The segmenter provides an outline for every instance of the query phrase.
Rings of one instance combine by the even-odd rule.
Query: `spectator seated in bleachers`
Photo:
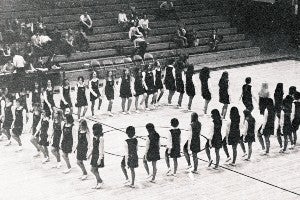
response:
[[[126,14],[124,10],[121,10],[119,14],[118,15],[118,25],[125,31],[126,29],[126,31],[128,30],[130,25],[129,24],[129,20],[127,18]]]
[[[199,39],[197,37],[197,31],[196,33],[195,29],[191,29],[193,30],[187,31],[186,35],[188,47],[194,47],[199,46]]]
[[[20,51],[15,51],[15,55],[13,57],[13,64],[16,69],[16,73],[25,73],[25,66],[26,62]]]
[[[7,62],[6,64],[2,65],[0,65],[1,69],[1,71],[0,69],[1,73],[13,73],[15,71],[15,67],[12,62],[12,61],[11,57]]]
[[[89,49],[89,42],[87,37],[85,33],[81,27],[80,30],[75,32],[74,41],[73,40],[73,45],[76,51],[88,51]]]
[[[33,45],[29,42],[27,42],[24,48],[24,59],[26,63],[26,67],[24,68],[29,69],[31,69],[36,61],[36,58],[34,56],[34,50]]]
[[[174,37],[174,41],[180,48],[185,47],[188,45],[186,35],[186,31],[183,25],[177,25],[177,27],[176,32]]]
[[[133,43],[135,48],[137,48],[138,44],[138,43],[142,42],[146,42],[145,41],[143,34],[139,31],[138,24],[136,21],[134,24],[135,25],[131,27],[129,31],[129,40],[130,38]]]
[[[81,15],[80,18],[80,26],[85,34],[88,35],[92,35],[93,33],[93,24],[92,20],[90,16],[86,11],[85,14]]]
[[[45,24],[44,26],[43,18],[42,17],[38,17],[38,18],[35,24],[34,25],[34,31],[40,32],[45,30],[46,28]]]
[[[173,2],[171,0],[168,0],[164,1],[160,4],[158,16],[159,18],[164,20],[169,19],[174,19],[178,21],[179,21],[179,18],[175,10]]]
[[[132,6],[130,8],[130,12],[128,16],[129,24],[130,22],[129,26],[133,26],[135,23],[136,21],[138,24],[139,20],[139,16],[136,10],[136,7]]]
[[[139,20],[139,31],[145,36],[143,37],[147,37],[149,33],[149,32],[151,29],[149,27],[149,20],[146,14],[144,14],[142,19]]]
[[[212,32],[212,35],[210,36],[209,45],[210,46],[210,50],[216,52],[214,51],[218,51],[218,44],[223,40],[223,36],[219,36],[217,33],[217,31],[215,28]]]
[[[68,57],[70,57],[72,52],[74,52],[73,39],[73,37],[68,33],[66,33],[61,40],[61,46],[60,44],[61,52],[60,50],[61,54],[62,54]]]

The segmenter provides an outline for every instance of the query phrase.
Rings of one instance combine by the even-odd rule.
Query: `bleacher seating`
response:
[[[89,36],[90,46],[90,51],[73,53],[70,57],[59,55],[55,56],[55,61],[58,61],[64,70],[64,75],[74,80],[78,74],[82,75],[89,70],[84,64],[89,63],[94,59],[98,60],[102,65],[104,61],[111,61],[113,65],[101,66],[106,68],[110,67],[116,70],[121,69],[127,63],[118,62],[132,53],[133,49],[132,43],[128,38],[128,33],[121,30],[117,23],[117,16],[119,11],[123,9],[128,10],[128,6],[135,6],[139,13],[146,13],[150,20],[149,27],[152,29],[147,40],[150,44],[147,49],[156,58],[162,61],[169,57],[175,57],[182,53],[189,53],[190,57],[189,61],[195,65],[207,62],[217,61],[225,59],[256,56],[260,54],[260,49],[257,47],[252,47],[251,41],[247,40],[244,34],[238,33],[237,29],[231,26],[227,17],[217,13],[213,8],[208,8],[204,1],[191,0],[187,1],[178,0],[174,0],[176,10],[187,30],[196,29],[200,42],[198,47],[186,48],[178,49],[175,43],[171,42],[175,31],[177,23],[175,20],[160,21],[155,18],[155,14],[160,3],[155,0],[131,0],[129,5],[128,1],[116,0],[66,0],[58,2],[54,0],[43,1],[33,0],[6,1],[2,3],[2,8],[0,12],[1,23],[8,18],[29,18],[33,20],[42,15],[44,22],[48,28],[58,27],[61,31],[65,31],[70,28],[74,28],[78,23],[80,15],[86,11],[89,13],[93,20],[94,30],[94,34]],[[209,37],[214,28],[218,29],[218,34],[223,36],[222,43],[219,44],[219,52],[209,52],[210,48],[208,44]],[[124,55],[119,55],[116,46],[124,47]]]

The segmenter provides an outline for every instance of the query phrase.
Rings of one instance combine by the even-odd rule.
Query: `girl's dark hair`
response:
[[[99,78],[99,75],[97,71],[95,70],[94,69],[90,75],[90,81],[93,77],[93,74],[96,73],[96,77]]]
[[[21,103],[21,99],[19,98],[18,97],[15,101],[16,103],[18,103],[16,102]]]
[[[168,66],[169,65],[172,65],[175,61],[175,59],[173,58],[169,58],[167,61]]]
[[[76,79],[79,80],[77,81],[82,80],[83,83],[84,81],[84,77],[82,76],[80,76]]]
[[[295,92],[294,97],[295,100],[299,100],[300,98],[300,92]]]
[[[35,81],[32,88],[33,88],[32,91],[36,89],[35,85],[37,84],[38,86],[38,90],[41,91],[41,84],[40,86],[39,82]]]
[[[269,98],[267,98],[266,105],[266,109],[267,107],[268,111],[270,111],[274,110],[274,104],[273,99]]]
[[[245,80],[245,82],[246,84],[250,84],[251,82],[251,77],[247,77]]]
[[[289,93],[290,95],[294,95],[294,94],[296,91],[296,87],[295,86],[291,86],[290,88],[289,86]]]
[[[64,117],[66,118],[66,122],[69,124],[73,124],[74,123],[74,119],[72,115],[70,114],[68,114]]]
[[[82,127],[84,131],[88,131],[87,121],[85,119],[81,119],[79,124],[81,129]]]
[[[275,94],[281,95],[285,94],[283,92],[283,83],[278,83],[275,90]]]
[[[146,123],[146,128],[148,132],[155,132],[155,129],[154,124],[150,123],[148,123],[147,125]]]
[[[128,126],[126,129],[126,133],[130,139],[131,138],[134,137],[135,133],[135,128],[132,126]]]
[[[11,94],[7,94],[5,98],[11,102],[12,102],[14,98]]]
[[[188,64],[187,67],[187,72],[185,73],[194,74],[194,65],[192,64]]]
[[[179,124],[179,122],[177,118],[173,118],[172,120],[171,118],[171,126],[173,127],[177,127]]]
[[[191,115],[191,122],[193,123],[194,122],[198,122],[199,121],[198,116],[199,115],[195,112],[194,111]]]
[[[93,132],[94,136],[102,136],[103,134],[103,129],[101,124],[100,123],[96,123],[94,124],[92,130],[93,128]]]
[[[211,112],[211,116],[213,120],[214,123],[222,123],[222,121],[219,111],[217,109],[213,109]]]
[[[228,72],[226,71],[225,70],[222,74],[222,75],[219,81],[219,85],[218,83],[219,86],[228,84]]]
[[[205,81],[209,79],[210,77],[210,69],[207,67],[205,67],[201,69],[200,72],[199,77],[201,81]]]
[[[230,118],[231,122],[234,122],[239,124],[240,122],[240,117],[239,112],[237,107],[232,107],[230,111]]]
[[[62,83],[62,86],[65,87],[67,82],[70,81],[68,79],[64,79]]]
[[[113,71],[112,70],[108,70],[106,74],[107,79],[109,76],[109,72],[112,72],[112,74],[111,78],[114,79],[113,75]]]

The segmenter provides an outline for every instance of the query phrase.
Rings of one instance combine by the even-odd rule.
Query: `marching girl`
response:
[[[157,161],[160,160],[160,136],[156,131],[154,126],[152,123],[148,123],[146,126],[146,128],[149,134],[146,141],[146,148],[143,162],[147,173],[150,179],[149,181],[153,183],[155,183],[155,181],[157,170]],[[153,173],[154,174],[150,175],[149,166],[148,167],[148,162],[150,162],[152,163]]]
[[[201,88],[202,96],[205,101],[204,110],[204,114],[207,114],[208,105],[211,99],[211,94],[209,88],[210,88],[209,84],[210,72],[209,68],[205,67],[202,69],[201,70],[199,76],[201,84]]]
[[[45,111],[42,111],[41,116],[41,120],[40,120],[35,133],[34,137],[37,138],[38,138],[38,143],[40,151],[43,153],[44,157],[44,158],[42,161],[43,164],[50,161],[49,157],[49,153],[48,149],[49,143],[48,132],[50,124],[50,116],[48,115],[46,115]]]
[[[152,71],[152,66],[148,64],[146,64],[145,67],[145,71],[143,73],[143,83],[145,84],[144,87],[146,89],[147,95],[145,101],[145,106],[146,110],[150,111],[149,104],[149,99],[150,95],[154,95],[152,97],[152,102],[155,102],[156,97],[157,93],[157,91],[155,87],[155,74],[153,70]]]
[[[174,66],[175,60],[172,58],[168,60],[168,64],[165,69],[165,72],[164,81],[163,81],[165,85],[166,90],[170,91],[169,92],[168,97],[168,105],[171,105],[172,103],[172,99],[175,93],[176,89],[175,74],[175,70]]]
[[[108,112],[109,116],[113,116],[112,111],[112,107],[114,99],[114,92],[115,90],[113,73],[110,69],[108,72],[107,70],[107,76],[105,80],[104,86],[103,89],[104,87],[104,92],[107,99],[109,103],[108,106]]]
[[[170,176],[176,176],[178,165],[177,159],[181,157],[180,153],[181,145],[180,147],[181,141],[181,131],[178,127],[179,123],[178,119],[174,118],[171,121],[172,130],[171,128],[167,138],[167,148],[165,154],[165,160],[168,168],[167,175]],[[174,169],[173,173],[171,172],[170,163],[170,157],[173,158],[174,165]]]
[[[5,113],[5,98],[4,93],[2,89],[0,89],[0,141],[2,141],[3,140],[2,127],[4,119]]]
[[[94,108],[96,100],[99,99],[98,109],[99,111],[102,103],[102,99],[101,97],[99,85],[100,81],[98,78],[98,75],[96,71],[93,71],[91,75],[91,80],[90,78],[89,85],[90,94],[91,108],[92,116],[94,116]]]
[[[245,80],[245,83],[242,88],[242,93],[240,99],[241,100],[242,98],[242,101],[245,107],[248,111],[252,112],[254,108],[252,98],[254,98],[254,100],[256,100],[255,97],[253,97],[252,93],[251,88],[252,90],[251,81],[251,77],[247,77]]]
[[[32,105],[38,104],[42,105],[42,101],[41,96],[42,94],[42,90],[38,82],[36,82],[35,81],[34,86],[30,94],[30,98],[32,103]]]
[[[53,89],[54,91],[51,80],[48,80],[47,82],[47,86],[45,90],[43,96],[44,96],[43,100],[44,98],[44,105],[43,110],[45,110],[45,114],[50,117],[53,111],[53,109],[55,106],[54,100],[53,97]]]
[[[157,92],[158,98],[152,103],[158,104],[162,97],[164,93],[164,88],[162,80],[162,71],[161,66],[159,62],[160,61],[155,61],[153,65],[154,66],[155,74],[155,87],[158,93]]]
[[[189,97],[188,107],[188,111],[191,111],[191,108],[194,96],[195,96],[195,87],[193,81],[194,69],[194,65],[190,64],[188,64],[187,67],[187,71],[185,72],[186,80],[186,92]]]
[[[254,118],[249,110],[245,110],[243,111],[245,119],[244,124],[244,131],[245,129],[244,138],[244,142],[248,144],[248,157],[244,160],[249,161],[250,161],[252,153],[252,145],[254,141],[255,143],[255,130],[256,122]]]
[[[78,136],[76,148],[77,152],[77,157],[76,155],[77,160],[77,164],[80,168],[82,171],[83,175],[81,176],[81,180],[86,180],[87,178],[87,172],[84,164],[83,161],[87,160],[87,154],[89,149],[90,139],[90,134],[89,129],[87,125],[87,121],[83,119],[81,119],[79,123]]]
[[[237,164],[235,164],[237,156],[237,146],[240,141],[240,116],[237,107],[232,107],[230,111],[230,119],[227,124],[226,136],[227,144],[232,146],[233,155],[231,164],[229,165],[234,166]]]
[[[20,93],[17,93],[16,98],[17,99],[21,100],[20,101],[20,103],[25,110],[26,112],[26,122],[27,122],[29,117],[28,116],[28,112],[29,110],[27,104],[27,93],[25,88],[22,88]]]
[[[91,157],[91,172],[95,175],[97,183],[95,187],[92,189],[99,189],[102,187],[103,183],[103,181],[100,176],[99,172],[99,168],[103,168],[104,166],[104,141],[102,125],[99,123],[97,123],[93,125],[93,148],[89,157]]]
[[[53,123],[52,136],[51,135],[52,141],[52,147],[51,151],[52,153],[55,157],[57,161],[57,164],[53,167],[58,169],[62,166],[61,163],[60,148],[61,139],[62,135],[63,120],[63,112],[60,110],[56,110],[54,113],[53,119]]]
[[[299,128],[300,124],[300,92],[295,92],[294,96],[295,102],[294,100],[294,105],[292,109],[292,114],[293,118],[292,122],[293,134],[293,143],[295,147],[297,140],[297,132]]]
[[[184,88],[185,88],[184,85],[183,76],[184,78],[184,64],[183,62],[179,60],[176,65],[175,68],[175,78],[176,86],[176,90],[179,94],[178,100],[177,107],[180,108],[182,107],[182,103],[183,95],[185,91]]]
[[[138,67],[137,66],[134,70],[134,82],[135,100],[135,104],[136,112],[139,113],[138,106],[139,108],[139,97],[142,96],[142,101],[141,99],[140,105],[142,106],[145,101],[147,94],[145,88],[144,89],[143,74],[142,69]]]
[[[213,161],[211,158],[210,149],[211,148],[215,148],[216,159],[216,163],[214,169],[218,169],[219,165],[220,157],[220,150],[222,147],[222,136],[221,132],[222,126],[222,120],[219,112],[216,108],[211,111],[211,115],[212,121],[210,124],[209,131],[210,137],[209,135],[208,140],[205,147],[207,156],[209,161],[209,163],[208,167],[210,167]]]
[[[219,102],[223,104],[222,113],[221,111],[221,116],[225,119],[228,107],[228,106],[230,103],[230,99],[228,91],[229,85],[229,81],[228,72],[226,71],[224,72],[223,72],[218,85],[219,85]]]
[[[12,124],[14,120],[13,113],[13,108],[12,110],[13,102],[13,96],[11,94],[7,94],[9,95],[6,95],[5,100],[4,117],[2,128],[2,133],[7,137],[8,141],[5,145],[6,146],[12,145],[11,144],[11,134]]]
[[[36,153],[33,157],[39,157],[40,155],[40,148],[38,144],[38,137],[36,137],[37,129],[39,123],[41,119],[41,108],[39,103],[35,103],[34,105],[33,103],[33,113],[32,124],[31,128],[32,136],[30,140],[31,143],[33,144],[37,151],[37,155]]]
[[[278,83],[275,90],[274,95],[274,107],[276,115],[276,121],[280,122],[281,113],[283,100],[284,93],[283,90],[283,83]],[[278,123],[277,126],[276,134],[278,142],[280,146],[281,149],[282,147],[282,143],[281,132],[280,123]]]
[[[130,109],[132,101],[132,95],[134,91],[132,91],[133,89],[133,78],[131,77],[129,69],[128,70],[127,68],[123,70],[123,74],[119,81],[120,85],[120,96],[122,100],[121,107],[122,105],[122,113],[125,114],[130,114]],[[127,108],[125,111],[125,107],[126,101],[127,99]]]
[[[71,99],[71,89],[70,84],[68,79],[64,79],[63,82],[63,83],[60,89],[61,100],[60,103],[60,107],[63,111],[64,115],[66,111],[66,109],[68,109],[70,110],[70,114],[74,113],[73,112],[73,107]]]
[[[262,83],[261,88],[261,89],[258,94],[259,98],[259,106],[260,114],[263,115],[264,115],[264,112],[267,106],[267,104],[269,97],[268,84],[266,83]]]
[[[78,119],[82,118],[81,117],[81,113],[83,107],[83,113],[82,117],[85,117],[86,111],[87,113],[87,108],[88,104],[86,94],[86,86],[84,82],[84,78],[81,76],[78,77],[78,82],[75,88],[75,93],[77,94],[75,106],[78,108],[78,113],[77,111]]]
[[[292,145],[291,149],[293,149],[293,145],[292,130],[292,125],[291,114],[287,100],[288,99],[284,99],[281,113],[280,122],[281,133],[282,133],[284,138],[284,142],[283,149],[280,150],[280,153],[285,153],[287,149],[288,143],[288,138],[291,142],[291,146]]]
[[[67,169],[63,171],[63,173],[68,174],[71,170],[71,165],[69,159],[69,154],[72,153],[73,147],[73,138],[77,137],[76,136],[76,131],[74,125],[74,120],[72,116],[72,115],[69,114],[65,116],[65,124],[63,125],[62,134],[61,151],[62,149],[63,154],[62,156],[65,161],[67,165]]]
[[[275,113],[273,101],[272,99],[268,98],[268,99],[266,102],[266,108],[264,112],[263,121],[263,123],[259,129],[258,132],[257,137],[258,135],[258,139],[262,147],[263,153],[263,155],[267,155],[269,154],[270,146],[270,136],[273,135],[274,135],[274,129]],[[263,135],[265,139],[265,144],[264,142]]]
[[[126,128],[126,133],[128,137],[129,138],[125,140],[124,147],[124,156],[121,163],[121,168],[123,172],[126,179],[125,184],[125,185],[130,184],[129,187],[134,188],[135,178],[135,168],[139,167],[138,166],[138,153],[137,155],[138,147],[138,141],[136,137],[134,137],[135,135],[135,128],[131,126],[130,126]],[[131,173],[131,184],[129,181],[129,179],[126,168],[127,167],[130,169]]]
[[[13,118],[14,120],[12,124],[12,138],[17,141],[17,142],[19,146],[16,152],[22,151],[22,143],[20,137],[23,131],[24,127],[24,126],[26,123],[26,112],[21,103],[20,99],[17,99],[16,102],[16,106],[14,112],[13,111],[14,116]]]
[[[194,164],[194,168],[191,172],[197,174],[198,163],[198,159],[197,155],[200,151],[200,139],[201,123],[199,122],[198,115],[197,113],[192,113],[191,116],[191,129],[189,133],[188,139],[184,146],[184,154],[188,164],[188,169],[192,168],[191,162],[190,159],[190,151],[192,154]]]

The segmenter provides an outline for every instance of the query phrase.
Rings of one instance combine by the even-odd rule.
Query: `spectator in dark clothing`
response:
[[[181,48],[187,46],[187,44],[186,31],[184,27],[180,25],[178,25],[177,28],[174,38],[175,43]]]
[[[80,31],[76,31],[73,43],[73,45],[76,51],[88,51],[89,49],[89,42],[86,35],[81,28]]]
[[[196,33],[195,29],[194,29],[190,31],[187,31],[186,35],[188,47],[194,47],[199,46],[199,39],[197,37],[197,31]]]
[[[223,40],[223,36],[219,36],[217,33],[217,31],[218,30],[214,29],[211,36],[210,37],[209,44],[212,52],[213,51],[218,51],[218,44]]]
[[[33,66],[35,62],[34,53],[34,49],[31,43],[29,42],[27,42],[25,47],[24,50],[24,58],[26,62],[25,67],[27,69],[31,69],[31,66]]]
[[[174,19],[178,21],[179,21],[179,18],[175,10],[173,2],[171,0],[167,0],[167,1],[162,2],[160,6],[158,15],[159,17],[160,18],[164,20],[169,19]]]
[[[80,18],[80,24],[79,24],[83,31],[86,35],[92,35],[93,31],[93,23],[91,18],[86,11],[85,14],[81,15]]]
[[[59,31],[57,27],[56,26],[54,30],[51,34],[51,37],[50,37],[52,40],[53,51],[55,54],[59,54],[61,53],[61,49],[60,45],[61,47],[62,35],[60,31]]]

